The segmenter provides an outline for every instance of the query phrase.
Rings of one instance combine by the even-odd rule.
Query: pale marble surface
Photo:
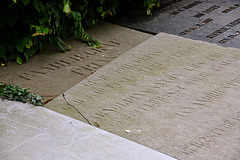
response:
[[[148,159],[155,160],[153,159],[164,160],[173,160],[175,159],[161,153],[140,145],[134,142],[125,139],[89,125],[82,122],[60,114],[42,107],[36,107],[32,105],[0,99],[0,159],[3,160],[68,160],[119,160],[144,160]]]

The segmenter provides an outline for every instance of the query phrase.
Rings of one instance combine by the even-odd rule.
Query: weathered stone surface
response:
[[[156,151],[140,145],[102,130],[91,126],[79,121],[41,107],[34,107],[33,105],[10,101],[5,100],[4,102],[0,98],[0,159],[3,160],[84,160],[144,160],[148,159],[155,160],[173,160],[175,159]]]
[[[29,63],[21,65],[16,64],[16,62],[8,62],[5,67],[0,67],[0,81],[5,81],[11,84],[16,84],[21,87],[30,88],[29,91],[37,93],[44,97],[47,101],[48,98],[55,97],[59,95],[94,72],[120,55],[125,52],[151,37],[152,35],[147,34],[108,23],[99,21],[97,24],[96,28],[88,30],[87,32],[93,35],[95,39],[96,39],[103,44],[103,48],[97,49],[87,46],[87,44],[77,41],[71,38],[67,41],[72,47],[72,51],[70,51],[63,53],[55,48],[49,46],[41,53],[32,57]]]
[[[240,48],[239,42],[240,40],[240,4],[239,0],[169,0],[161,2],[163,6],[167,6],[156,12],[153,11],[153,16],[147,16],[145,12],[143,15],[138,12],[131,12],[127,14],[122,15],[117,18],[112,18],[112,22],[128,27],[143,31],[152,33],[156,34],[160,32],[163,32],[197,40],[201,40],[213,43],[216,43],[223,46]]]
[[[68,103],[76,107],[93,124],[98,123],[102,129],[103,129],[141,144],[179,159],[186,160],[218,159],[221,160],[231,159],[237,160],[240,155],[240,110],[239,106],[240,102],[239,96],[240,82],[240,50],[235,48],[227,48],[201,41],[197,41],[163,33],[161,33],[156,36],[135,47],[103,67],[92,75],[65,92],[64,94]],[[86,122],[78,112],[64,100],[63,96],[60,96],[49,103],[46,107],[61,113]]]

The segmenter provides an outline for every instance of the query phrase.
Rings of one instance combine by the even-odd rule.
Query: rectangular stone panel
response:
[[[132,160],[144,160],[148,159],[155,160],[177,160],[173,158],[151,149],[107,132],[95,127],[91,126],[67,116],[63,115],[42,107],[36,107],[28,103],[23,103],[0,99],[0,159],[3,160],[83,160],[123,160],[127,159]]]
[[[86,119],[93,125],[141,144],[164,153],[181,160],[191,160],[214,159],[223,160],[227,159],[236,160],[240,158],[240,91],[240,50],[235,48],[225,48],[218,45],[205,42],[188,39],[163,33],[159,34],[125,53],[67,91],[62,95],[49,103],[46,107],[72,117],[83,121],[87,123]]]
[[[124,12],[117,17],[110,20],[115,23],[142,31],[155,34],[162,32],[173,34],[197,40],[201,40],[222,45],[223,46],[240,48],[239,42],[240,40],[239,31],[240,33],[240,1],[238,0],[167,0],[165,1],[161,1],[161,6],[158,8],[152,10],[152,16],[147,16],[143,8],[143,13],[139,11],[130,11],[126,13]]]

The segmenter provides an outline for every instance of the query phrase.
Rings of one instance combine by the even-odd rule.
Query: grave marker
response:
[[[72,50],[65,53],[63,53],[55,48],[47,46],[43,53],[40,53],[31,58],[30,62],[19,65],[14,62],[8,62],[5,66],[0,68],[0,81],[5,81],[9,84],[16,84],[21,87],[30,88],[30,91],[41,95],[46,100],[53,97],[54,98],[73,86],[91,74],[123,53],[135,46],[151,37],[151,35],[128,29],[123,27],[100,21],[97,24],[96,28],[87,31],[104,46],[101,48],[88,47],[87,44],[74,40],[72,36],[66,41],[72,46]]]
[[[112,22],[128,27],[145,32],[155,34],[163,32],[197,40],[208,41],[206,42],[215,43],[227,47],[231,47],[240,48],[239,42],[240,38],[239,34],[240,30],[239,20],[240,6],[239,0],[232,0],[228,1],[224,0],[211,1],[207,0],[169,0],[161,2],[161,7],[155,10],[153,9],[153,16],[148,16],[144,13],[134,11],[127,14],[119,15],[117,18],[111,19]]]
[[[200,41],[196,41],[162,33],[156,36],[135,47],[111,62],[80,83],[65,92],[64,94],[68,102],[84,114],[93,125],[96,121],[101,128],[179,159],[225,159],[230,156],[230,159],[239,154],[240,148],[240,110],[239,106],[240,102],[239,98],[240,80],[240,50],[233,48],[224,48],[220,46]],[[48,108],[80,120],[85,121],[72,107],[68,105],[61,95],[46,106]],[[131,131],[126,133],[125,130]]]

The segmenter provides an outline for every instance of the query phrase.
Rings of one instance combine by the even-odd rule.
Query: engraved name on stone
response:
[[[159,107],[160,102],[167,103],[178,96],[184,95],[191,86],[199,87],[198,83],[217,74],[223,70],[225,70],[232,65],[237,65],[233,62],[239,61],[240,55],[237,51],[227,55],[220,51],[212,54],[207,55],[197,62],[189,64],[180,68],[174,72],[166,74],[157,78],[153,81],[150,80],[151,83],[144,83],[144,89],[137,89],[142,85],[138,83],[138,78],[135,76],[130,76],[134,73],[148,75],[157,71],[161,71],[162,68],[171,61],[188,54],[188,52],[181,52],[166,56],[166,57],[161,57],[161,53],[162,52],[142,56],[134,59],[129,63],[127,63],[113,69],[113,72],[120,73],[122,74],[115,79],[113,75],[101,75],[92,80],[86,80],[82,85],[90,90],[88,94],[84,94],[74,101],[79,105],[87,105],[89,101],[95,99],[120,88],[130,85],[133,90],[136,90],[136,92],[133,91],[112,103],[110,107],[96,109],[96,113],[90,116],[97,121],[108,116],[113,112],[118,112],[122,118],[122,122],[117,118],[106,124],[113,125],[120,125],[124,120],[137,119],[139,114],[153,107]],[[190,98],[191,106],[186,106],[183,105],[175,108],[175,115],[182,117],[186,116],[192,113],[201,106],[207,107],[208,103],[225,94],[227,90],[233,88],[231,87],[239,86],[240,77],[238,74],[227,81],[221,81],[221,85],[216,88],[209,88],[209,91],[204,93],[200,93],[198,97]],[[143,103],[137,101],[140,99],[145,99],[147,100]],[[158,61],[160,56],[162,60],[163,61]],[[131,109],[130,106],[136,106]],[[98,84],[102,84],[100,88]],[[127,106],[128,110],[124,110]],[[157,58],[158,60],[152,61]],[[150,63],[146,62],[150,61]]]
[[[66,59],[62,60],[63,59],[57,60],[45,60],[46,64],[43,66],[39,67],[39,70],[31,70],[24,73],[18,76],[24,80],[31,80],[31,77],[35,77],[45,75],[51,74],[51,72],[54,72],[59,69],[63,68],[67,68],[67,66],[72,65],[81,64],[82,61],[84,61],[90,57],[98,56],[98,58],[96,58],[95,62],[90,62],[90,64],[80,65],[79,66],[72,69],[71,70],[72,72],[77,74],[80,75],[84,75],[81,71],[86,71],[91,72],[95,71],[100,68],[107,63],[116,58],[117,57],[109,56],[101,56],[100,58],[99,54],[101,54],[117,47],[121,45],[117,40],[110,40],[109,42],[105,43],[104,42],[105,46],[101,48],[90,48],[86,49],[80,53],[75,53],[67,57]]]

